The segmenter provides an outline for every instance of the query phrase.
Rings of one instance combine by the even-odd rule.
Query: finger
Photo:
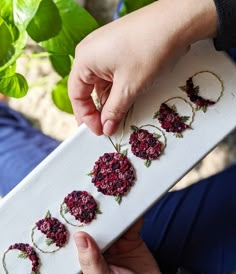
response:
[[[114,80],[112,88],[109,96],[103,108],[101,115],[101,120],[103,127],[103,132],[104,134],[109,136],[115,133],[119,125],[119,124],[126,114],[133,103],[135,99],[135,92],[131,90],[128,86],[124,85],[121,85],[118,80]]]
[[[105,261],[105,260],[100,251],[99,248],[95,242],[87,233],[83,232],[79,232],[74,235],[74,239],[78,250],[79,260],[80,264],[83,274],[109,274],[111,273],[108,266]]]
[[[95,81],[96,83],[96,76],[84,71],[84,75],[79,75],[78,73],[79,69],[77,64],[75,63],[70,74],[68,84],[69,91],[69,95],[72,105],[75,116],[78,123],[84,122],[95,134],[100,135],[102,134],[102,128],[100,114],[95,105],[91,96],[94,86]]]

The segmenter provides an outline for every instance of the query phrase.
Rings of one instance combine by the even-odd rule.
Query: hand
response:
[[[139,235],[142,224],[140,220],[128,231],[113,245],[106,251],[104,255],[101,254],[99,249],[96,243],[89,235],[84,232],[80,232],[76,233],[74,237],[77,248],[78,249],[79,259],[83,274],[152,274],[161,274],[158,267],[156,262],[152,256],[150,252],[143,241]]]
[[[95,31],[89,35],[77,46],[76,50],[75,59],[69,79],[69,94],[72,104],[75,116],[78,123],[84,122],[92,131],[98,135],[102,134],[111,135],[116,131],[121,120],[135,100],[138,95],[150,89],[153,83],[165,68],[169,67],[173,63],[182,55],[186,53],[192,43],[198,40],[214,36],[216,32],[217,24],[217,18],[214,0],[160,0],[150,5],[130,14]],[[96,108],[90,95],[95,87],[99,98],[102,98],[105,90],[111,90],[100,114]]]

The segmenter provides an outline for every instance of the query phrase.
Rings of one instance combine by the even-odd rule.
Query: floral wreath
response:
[[[144,163],[146,167],[150,166],[153,160],[157,160],[160,157],[164,150],[166,146],[167,142],[166,137],[163,131],[157,127],[153,125],[148,124],[140,127],[139,127],[132,125],[130,129],[134,132],[130,135],[129,142],[130,146],[131,144],[131,150],[132,152],[135,156],[145,160]],[[151,133],[147,130],[143,128],[152,127],[156,129],[160,132],[161,132],[161,135],[156,133]],[[159,140],[163,135],[164,140],[164,144]]]
[[[127,157],[127,149],[123,154],[119,152],[109,153],[105,153],[104,155],[100,156],[98,160],[96,161],[92,171],[88,175],[92,177],[92,183],[96,186],[97,190],[105,195],[111,196],[115,196],[115,200],[120,204],[123,196],[127,194],[130,189],[133,185],[135,180],[135,171],[131,163]]]
[[[44,219],[39,220],[35,225],[32,230],[31,235],[31,239],[33,244],[37,249],[43,253],[54,253],[56,252],[63,247],[64,247],[67,242],[68,238],[68,232],[64,224],[63,224],[57,219],[51,216],[51,213],[48,211]],[[46,250],[44,250],[36,244],[35,239],[35,231],[36,229],[46,236],[46,238],[45,242],[47,246],[50,246],[54,244],[56,246],[54,250],[50,251]]]
[[[60,213],[63,219],[69,224],[76,227],[80,227],[84,225],[84,224],[88,224],[92,222],[96,217],[96,214],[102,214],[95,199],[94,199],[92,195],[85,191],[73,191],[65,197],[63,202],[60,207]],[[67,219],[66,214],[70,213],[75,219],[76,220],[80,222],[80,224],[74,224]]]
[[[19,250],[20,252],[18,256],[18,258],[25,259],[29,259],[32,263],[32,265],[31,274],[40,274],[39,270],[40,262],[39,258],[33,247],[32,247],[28,244],[21,243],[17,243],[15,244],[10,246],[8,249],[4,254],[2,259],[2,263],[4,270],[6,274],[9,274],[8,269],[7,271],[6,258],[7,254],[12,250]]]
[[[187,129],[192,129],[192,124],[194,120],[195,114],[193,107],[188,101],[181,97],[173,97],[169,99],[162,103],[158,111],[154,114],[153,119],[157,118],[163,129],[167,132],[172,132],[178,138],[183,138],[183,132]],[[190,106],[192,115],[191,116],[180,116],[177,111],[177,109],[175,105],[170,106],[166,103],[176,99],[178,99],[183,101]],[[185,122],[189,121],[189,123],[188,124]]]
[[[208,107],[213,105],[217,103],[221,98],[223,96],[224,90],[224,84],[222,80],[220,79],[218,75],[213,72],[205,70],[206,71],[201,71],[194,74],[193,76],[189,77],[187,81],[185,86],[181,86],[179,87],[182,91],[186,93],[191,102],[195,104],[196,108],[196,111],[201,110],[204,112],[206,112]],[[203,98],[203,97],[199,95],[200,88],[199,86],[195,86],[193,82],[194,78],[195,77],[200,74],[204,74],[202,73],[207,73],[213,75],[219,82],[221,86],[221,90],[218,97],[215,101]]]

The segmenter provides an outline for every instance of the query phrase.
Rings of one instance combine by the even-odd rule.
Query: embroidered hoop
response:
[[[65,221],[70,225],[74,226],[75,227],[81,227],[92,222],[96,217],[96,214],[102,214],[102,213],[98,207],[96,200],[94,199],[92,195],[85,191],[73,191],[73,192],[67,195],[64,200],[60,207],[60,214]],[[74,224],[68,220],[65,215],[68,213],[70,213],[76,220],[80,222],[80,224]]]
[[[114,153],[106,153],[102,156],[96,161],[92,171],[88,175],[92,176],[92,183],[96,186],[97,190],[105,195],[112,196],[116,196],[115,200],[120,204],[123,196],[125,196],[133,185],[135,180],[135,172],[133,167],[131,163],[128,159],[126,155],[116,152]]]
[[[54,253],[56,252],[63,247],[64,247],[67,242],[68,238],[68,232],[64,224],[63,224],[57,219],[51,216],[51,215],[49,211],[44,219],[39,220],[33,228],[31,234],[31,240],[33,244],[37,249],[43,253],[47,254],[50,253]],[[47,250],[45,250],[37,245],[34,238],[35,236],[35,232],[37,228],[40,232],[46,236],[46,241],[47,246],[51,246],[53,244],[57,247],[51,251]]]
[[[12,250],[18,250],[22,252],[18,255],[18,258],[26,259],[27,257],[32,263],[32,265],[31,274],[40,274],[39,269],[40,263],[39,258],[33,247],[32,247],[28,244],[21,243],[17,243],[15,244],[10,246],[7,251],[3,254],[2,263],[5,274],[9,274],[9,272],[7,268],[6,259],[7,254]]]
[[[138,127],[134,126],[131,126],[133,133],[130,135],[129,144],[131,144],[131,150],[132,152],[135,156],[145,160],[144,163],[146,167],[150,167],[152,160],[156,160],[160,157],[164,150],[167,144],[167,140],[165,134],[162,130],[155,126],[150,124],[149,124]],[[160,133],[161,131],[161,135],[160,135],[156,133],[151,133],[147,130],[142,128],[146,128],[147,127],[151,127],[157,129]],[[158,140],[162,137],[164,138],[164,143]]]
[[[183,132],[187,129],[192,129],[192,124],[194,120],[195,114],[193,106],[186,100],[184,98],[176,96],[177,97],[174,97],[170,98],[161,104],[159,111],[157,111],[154,115],[153,119],[159,118],[157,119],[160,123],[162,128],[167,132],[172,132],[178,138],[183,138]],[[171,107],[166,104],[173,100],[177,100],[176,99],[184,101],[191,109],[191,118],[189,124],[185,123],[189,120],[190,116],[181,116],[178,114],[176,106],[174,105]]]
[[[223,95],[224,91],[224,84],[223,82],[217,74],[211,71],[205,70],[204,70],[196,73],[192,76],[186,81],[186,85],[184,86],[179,87],[180,89],[181,90],[185,92],[190,100],[190,101],[196,105],[196,111],[201,110],[204,112],[206,112],[208,107],[215,104],[220,100]],[[220,93],[216,100],[214,101],[207,99],[206,99],[199,95],[200,86],[194,86],[193,80],[194,78],[195,77],[200,74],[202,74],[206,73],[213,75],[217,80],[220,83],[221,89]]]

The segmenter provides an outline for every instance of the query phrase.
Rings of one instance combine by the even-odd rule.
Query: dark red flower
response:
[[[193,79],[191,76],[186,82],[186,86],[182,87],[181,89],[186,92],[187,95],[192,103],[194,103],[200,110],[201,108],[204,110],[209,106],[214,105],[216,102],[213,101],[208,99],[204,99],[204,98],[198,95],[199,90],[199,86],[197,86],[195,87],[193,83]]]
[[[181,133],[185,130],[190,128],[192,128],[183,121],[186,119],[188,119],[188,117],[183,117],[179,116],[177,112],[172,108],[167,105],[166,103],[162,103],[159,110],[155,115],[154,118],[158,118],[158,120],[160,123],[162,128],[166,130],[167,132],[171,132],[176,134],[176,136],[181,136]]]
[[[104,195],[108,195],[120,197],[126,194],[130,188],[133,184],[135,179],[135,173],[134,169],[132,165],[126,156],[120,153],[106,153],[100,157],[95,163],[92,173],[92,183],[97,187],[98,191],[104,194]]]
[[[92,195],[85,191],[73,191],[73,192],[69,194],[65,197],[64,202],[69,210],[70,214],[74,216],[77,221],[78,219],[81,223],[85,223],[85,224],[89,223],[95,218],[98,211],[98,206],[95,200]],[[102,173],[100,173],[100,178],[102,177]]]
[[[68,232],[65,226],[59,220],[55,218],[50,216],[46,216],[44,219],[40,220],[36,223],[36,227],[44,234],[45,234],[47,238],[51,240],[52,243],[56,243],[54,244],[58,247],[62,247],[66,244],[68,236]]]
[[[11,245],[8,249],[8,251],[16,249],[17,250],[22,251],[20,252],[24,255],[22,256],[18,256],[24,258],[28,258],[32,263],[32,272],[34,272],[38,271],[40,263],[39,258],[33,247],[32,247],[28,244],[21,243],[17,243],[13,245]]]
[[[160,155],[162,151],[162,144],[154,134],[148,132],[147,130],[139,128],[133,126],[132,128],[134,128],[134,132],[130,135],[129,144],[131,144],[131,150],[134,155],[145,160],[156,160]],[[139,138],[139,136],[143,136],[143,138]]]

